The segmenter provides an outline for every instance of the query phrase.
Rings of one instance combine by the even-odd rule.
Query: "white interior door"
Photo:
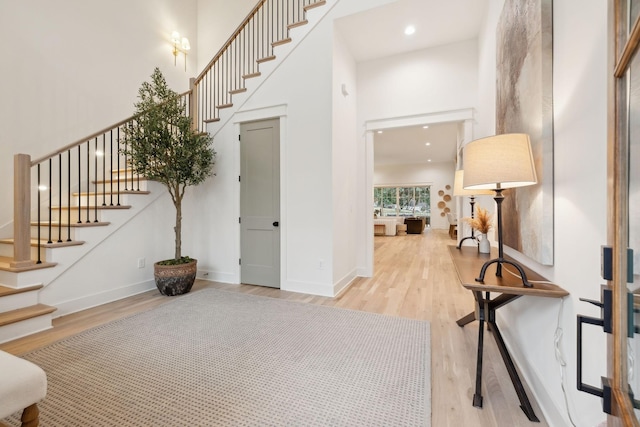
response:
[[[279,155],[280,135],[278,118],[256,122],[252,122],[241,125],[240,143],[241,163],[240,189],[241,195],[240,217],[241,231],[241,283],[252,284],[280,288],[280,196]]]

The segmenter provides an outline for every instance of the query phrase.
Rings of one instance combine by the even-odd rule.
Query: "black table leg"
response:
[[[483,343],[486,301],[483,300],[481,292],[474,291],[474,296],[478,305],[478,317],[479,325],[478,340],[477,355],[476,378],[475,392],[473,398],[473,406],[481,408],[483,401],[481,390],[482,376],[483,352]]]
[[[494,319],[494,312],[492,309],[487,323],[491,325],[491,329],[501,355],[521,404],[521,408],[530,421],[539,422],[539,420],[534,412],[523,385],[520,379],[515,366],[509,354],[501,334]]]

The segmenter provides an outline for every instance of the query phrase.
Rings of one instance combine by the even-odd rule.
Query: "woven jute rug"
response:
[[[48,380],[48,395],[40,405],[41,426],[87,427],[118,426],[430,426],[430,328],[427,322],[204,288],[151,310],[92,329],[23,356],[45,369]],[[12,426],[19,426],[17,414],[4,422]]]

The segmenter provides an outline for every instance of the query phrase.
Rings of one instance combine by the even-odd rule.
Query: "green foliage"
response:
[[[135,174],[163,183],[168,189],[176,209],[176,246],[175,259],[181,258],[181,205],[186,187],[200,184],[212,175],[216,152],[211,148],[212,140],[209,134],[196,132],[192,127],[191,118],[186,115],[186,106],[180,95],[169,88],[159,68],[155,68],[150,82],[144,82],[139,89],[138,100],[135,104],[135,120],[125,125],[123,154],[127,156],[129,166]]]

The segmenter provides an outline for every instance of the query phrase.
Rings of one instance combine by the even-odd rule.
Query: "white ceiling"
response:
[[[488,0],[398,0],[392,3],[357,14],[342,18],[335,23],[357,63],[426,48],[454,43],[477,38],[487,10]],[[432,125],[425,131],[421,126],[388,130],[374,137],[374,155],[376,164],[406,164],[426,162],[430,158],[432,162],[454,161],[457,141],[457,129],[455,124]],[[416,28],[414,35],[406,36],[404,31],[409,24]],[[425,147],[425,142],[432,142],[430,147]]]
[[[458,127],[457,123],[444,123],[442,124],[432,124],[426,129],[421,126],[408,127],[385,130],[374,134],[374,165],[433,163],[440,162],[455,162],[456,154]]]

